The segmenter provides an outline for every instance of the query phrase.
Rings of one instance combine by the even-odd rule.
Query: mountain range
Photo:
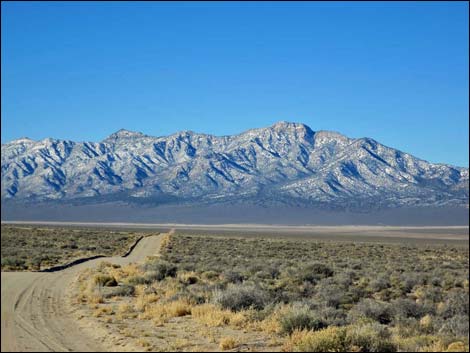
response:
[[[88,203],[115,201],[152,205],[173,204],[211,204],[248,202],[259,205],[304,205],[315,208],[335,210],[362,210],[409,207],[469,206],[469,168],[430,163],[398,150],[384,145],[371,138],[350,138],[336,132],[326,131],[314,131],[304,124],[281,121],[269,127],[249,130],[237,135],[220,136],[184,131],[162,137],[155,137],[126,130],[119,130],[100,142],[79,142],[49,138],[38,141],[22,138],[1,145],[1,203],[12,201],[32,204],[39,202],[65,203],[69,202]]]

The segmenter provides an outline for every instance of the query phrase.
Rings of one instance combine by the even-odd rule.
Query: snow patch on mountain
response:
[[[261,202],[297,202],[318,205],[322,207],[344,207],[348,208],[417,206],[468,205],[469,187],[468,169],[442,164],[433,164],[381,144],[370,138],[349,138],[339,133],[330,131],[314,131],[304,124],[281,121],[269,127],[249,130],[234,136],[216,136],[185,131],[162,137],[155,137],[123,129],[112,134],[100,142],[78,142],[49,138],[39,141],[23,138],[2,145],[1,168],[1,199],[27,200],[66,200],[108,197],[157,200],[163,202],[168,199],[193,200],[212,202],[250,198]]]

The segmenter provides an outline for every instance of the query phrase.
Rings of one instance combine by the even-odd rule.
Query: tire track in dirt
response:
[[[72,309],[69,303],[71,286],[78,274],[85,269],[95,267],[102,261],[123,265],[133,262],[143,261],[148,256],[158,254],[163,234],[143,238],[127,257],[103,257],[78,264],[60,271],[47,273],[35,272],[1,272],[1,351],[104,351],[105,349],[100,342],[88,335],[81,329],[72,315]]]

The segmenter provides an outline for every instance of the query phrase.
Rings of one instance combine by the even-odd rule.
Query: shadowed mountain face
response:
[[[468,168],[429,163],[405,153],[383,145],[370,138],[353,139],[334,132],[321,131],[315,132],[304,124],[280,122],[270,127],[250,130],[238,135],[220,137],[186,131],[163,137],[154,137],[122,129],[100,142],[79,142],[51,139],[36,141],[24,138],[2,145],[1,160],[1,187],[2,203],[8,201],[29,203],[41,201],[95,203],[102,200],[150,204],[198,203],[206,204],[239,202],[245,200],[260,206],[287,205],[305,205],[328,209],[357,210],[425,206],[468,206],[469,190]]]

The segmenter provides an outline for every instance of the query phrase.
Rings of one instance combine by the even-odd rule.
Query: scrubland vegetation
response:
[[[104,230],[75,229],[65,228],[47,228],[7,226],[1,225],[1,267],[2,271],[38,270],[65,263],[78,258],[99,255],[109,256],[122,255],[141,234],[129,232],[119,232]]]
[[[409,245],[262,239],[248,239],[206,236],[172,235],[163,239],[161,255],[139,265],[120,266],[104,263],[96,270],[82,274],[78,302],[93,309],[95,317],[106,317],[107,323],[148,322],[155,329],[144,338],[134,337],[145,350],[203,350],[211,347],[189,342],[169,347],[153,344],[166,325],[181,324],[183,319],[206,328],[201,334],[210,335],[213,329],[228,329],[212,340],[212,349],[233,350],[332,351],[389,352],[398,351],[468,351],[469,316],[469,259],[467,247]],[[259,334],[261,344],[251,346],[242,340],[246,333]]]

